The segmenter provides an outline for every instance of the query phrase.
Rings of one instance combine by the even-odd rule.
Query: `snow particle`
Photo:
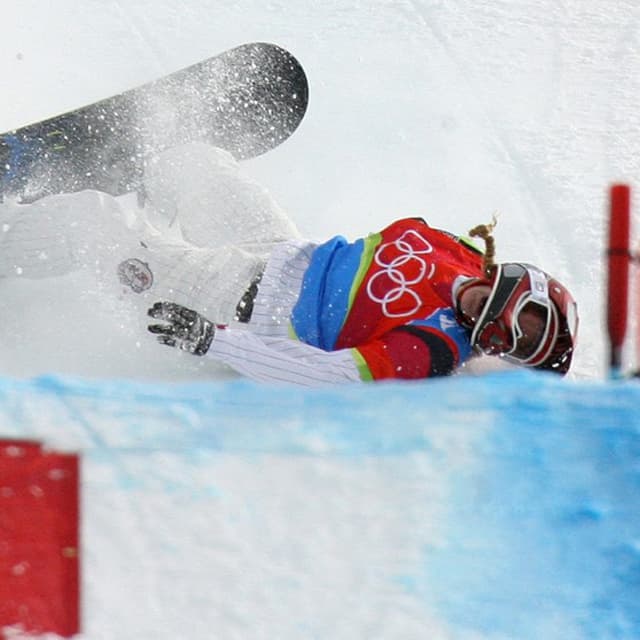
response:
[[[11,572],[12,570],[13,575],[18,576],[24,575],[28,570],[29,568],[29,563],[25,561],[23,561],[18,564],[13,566]]]
[[[29,488],[29,493],[34,496],[34,497],[39,498],[44,496],[44,492],[42,488],[40,486],[36,485],[31,485]]]
[[[64,479],[67,475],[67,472],[63,469],[58,468],[52,469],[48,472],[48,478],[55,481],[59,481]]]
[[[5,446],[4,451],[5,455],[12,458],[23,457],[25,454],[25,448],[15,445],[10,445],[6,447]]]

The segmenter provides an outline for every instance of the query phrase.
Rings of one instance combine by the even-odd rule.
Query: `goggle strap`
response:
[[[531,298],[536,302],[543,305],[548,306],[550,302],[548,286],[548,282],[545,274],[538,270],[527,266],[527,273],[528,273],[531,285]]]
[[[499,264],[495,266],[496,272],[493,286],[487,301],[474,327],[471,337],[471,344],[474,345],[479,335],[485,326],[497,318],[503,310],[506,303],[509,299],[527,271],[524,267],[520,267],[520,273],[513,275],[505,275],[503,265]],[[514,268],[517,265],[509,265]]]

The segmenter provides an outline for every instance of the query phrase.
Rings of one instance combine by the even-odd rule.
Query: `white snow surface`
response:
[[[401,0],[397,2],[218,2],[194,0],[181,4],[135,0],[127,3],[62,0],[50,5],[34,0],[5,0],[2,7],[3,43],[0,59],[0,130],[6,130],[106,97],[241,43],[254,40],[273,41],[291,50],[305,66],[310,82],[310,108],[299,130],[280,148],[245,164],[248,171],[269,189],[307,237],[320,240],[341,233],[353,238],[378,230],[397,217],[421,215],[434,225],[462,233],[499,212],[498,259],[531,261],[568,284],[580,306],[581,326],[573,375],[596,378],[604,372],[603,255],[607,186],[613,181],[636,183],[640,169],[639,74],[636,63],[640,42],[640,4],[628,1],[447,2],[426,0]],[[23,377],[51,371],[83,375],[178,379],[217,375],[195,362],[177,361],[143,336],[132,350],[131,333],[122,329],[91,300],[91,281],[82,273],[52,284],[16,278],[2,281],[3,317],[0,335],[0,373]]]
[[[380,229],[397,217],[420,214],[433,224],[461,233],[499,211],[498,259],[531,261],[558,276],[574,293],[581,311],[580,343],[569,381],[513,370],[418,383],[297,391],[228,379],[228,372],[158,346],[135,326],[107,313],[87,272],[47,281],[8,278],[0,282],[0,437],[34,438],[83,455],[83,635],[87,640],[205,638],[513,640],[640,638],[640,564],[638,386],[601,384],[605,363],[603,250],[607,186],[613,181],[638,182],[640,5],[627,0],[503,1],[402,0],[369,2],[161,0],[3,0],[0,58],[0,127],[3,131],[106,97],[246,41],[273,41],[294,52],[306,69],[310,83],[310,107],[300,129],[281,147],[245,164],[246,170],[269,189],[307,237],[320,240],[340,232],[352,238]]]

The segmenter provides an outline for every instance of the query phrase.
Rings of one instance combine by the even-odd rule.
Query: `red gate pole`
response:
[[[610,187],[609,199],[610,203],[608,249],[607,253],[608,263],[607,324],[607,328],[610,346],[610,354],[609,367],[611,377],[617,378],[622,376],[622,354],[627,328],[629,271],[630,255],[629,246],[630,224],[630,187],[625,184],[615,184]]]

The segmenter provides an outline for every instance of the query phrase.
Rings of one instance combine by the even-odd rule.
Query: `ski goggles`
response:
[[[516,263],[497,265],[492,289],[472,332],[471,343],[485,353],[493,355],[500,355],[509,361],[532,366],[540,364],[549,356],[557,339],[558,319],[556,310],[549,297],[547,278],[544,273],[528,265]]]

